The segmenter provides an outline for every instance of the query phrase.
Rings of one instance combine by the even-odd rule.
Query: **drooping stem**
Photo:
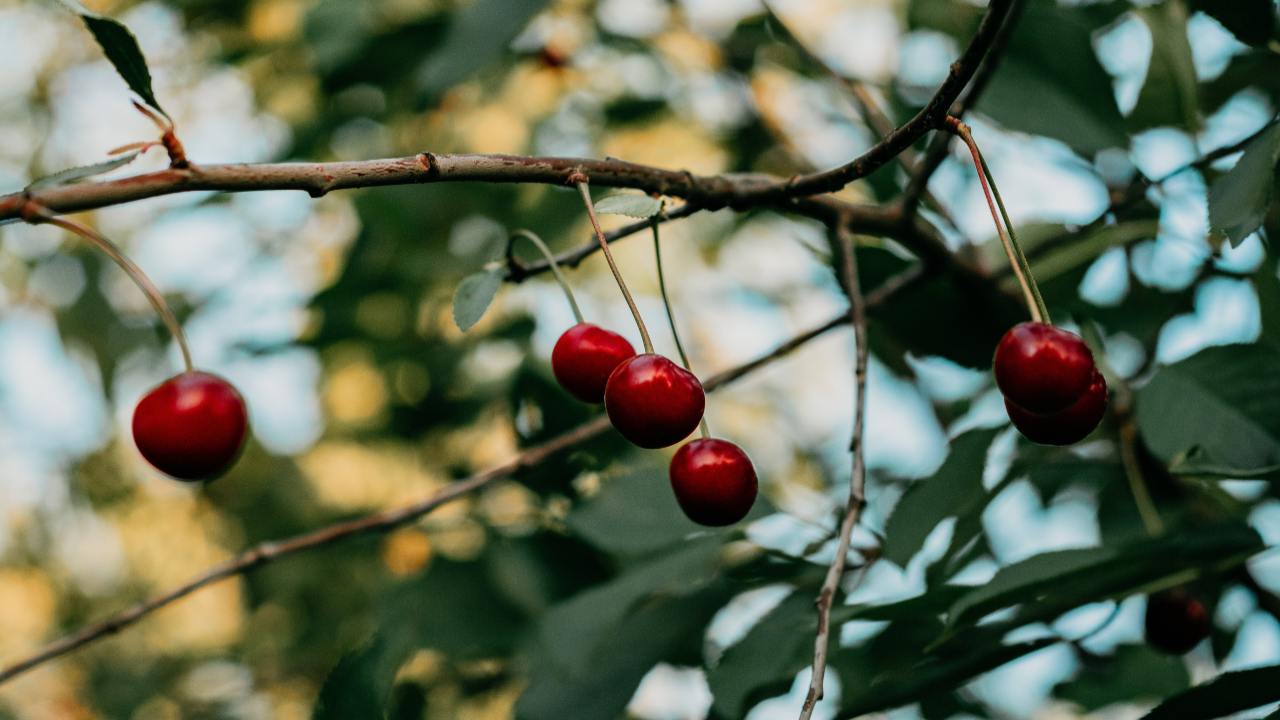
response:
[[[800,720],[810,720],[817,703],[824,695],[824,679],[830,643],[830,614],[837,590],[845,570],[852,532],[865,506],[865,469],[864,436],[868,347],[866,333],[866,300],[861,292],[854,244],[845,219],[841,218],[833,231],[841,261],[840,273],[842,282],[850,301],[849,313],[855,336],[855,387],[853,431],[850,446],[852,461],[849,492],[841,525],[836,550],[815,603],[818,617],[810,685],[801,709]]]
[[[645,352],[650,353],[654,352],[652,341],[636,304],[621,274],[599,223],[589,189],[585,181],[579,181],[575,183],[582,197],[591,223],[602,251],[618,286],[633,316],[639,330]]]
[[[680,336],[674,317],[673,307],[668,294],[661,252],[658,215],[654,215],[651,226],[654,245],[655,261],[658,276],[660,292],[676,347],[682,363],[686,370],[693,372],[690,361]],[[704,414],[700,422],[701,436],[705,439],[710,438],[709,427]]]
[[[948,117],[944,126],[963,140],[970,152],[995,226],[1012,269],[1020,285],[1031,316],[1034,321],[1044,323],[1050,322],[1048,311],[1032,274],[1024,253],[1015,236],[1013,228],[993,177],[972,135],[969,126],[953,117]]]
[[[507,253],[509,261],[512,257],[514,242],[517,238],[524,238],[534,245],[545,258],[557,282],[563,291],[570,306],[577,323],[584,324],[584,318],[571,287],[561,270],[553,254],[543,240],[529,229],[518,229],[511,234],[507,247]]]
[[[159,290],[141,269],[117,246],[105,237],[93,230],[70,220],[53,215],[41,207],[27,213],[30,221],[51,224],[69,231],[89,241],[105,254],[123,270],[144,294],[178,345],[186,372],[193,372],[195,368],[190,350],[183,329]]]

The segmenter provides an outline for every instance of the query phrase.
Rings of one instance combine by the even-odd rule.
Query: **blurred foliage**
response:
[[[1140,178],[1129,159],[1119,181],[1108,164],[1151,127],[1196,133],[1233,98],[1280,106],[1275,5],[1267,0],[1064,3],[1030,0],[976,113],[999,129],[1061,142],[1077,168],[1109,183],[1113,205],[1086,226],[1028,224],[1022,231],[1054,317],[1088,327],[1135,358],[1116,378],[1133,398],[1079,450],[1003,444],[1000,426],[954,431],[947,460],[928,478],[873,477],[871,495],[902,489],[897,505],[883,515],[879,561],[907,569],[941,525],[952,529],[923,565],[924,591],[893,602],[837,604],[832,623],[872,631],[831,649],[840,717],[911,705],[925,718],[1001,717],[971,685],[978,676],[1053,645],[1067,644],[1081,660],[1078,673],[1054,687],[1052,697],[1085,712],[1170,698],[1151,717],[1203,717],[1280,702],[1273,668],[1233,673],[1193,690],[1187,663],[1130,643],[1095,652],[1052,624],[1070,611],[1195,579],[1212,605],[1240,583],[1245,561],[1264,548],[1250,514],[1278,496],[1272,484],[1250,496],[1226,492],[1224,478],[1276,479],[1280,459],[1280,302],[1272,189],[1280,136],[1273,124],[1235,158],[1198,168],[1211,223],[1203,263],[1189,283],[1170,288],[1137,271],[1141,252],[1166,239],[1162,177]],[[51,716],[26,697],[5,697],[31,717],[620,718],[655,665],[702,668],[712,695],[709,717],[742,718],[760,701],[783,694],[812,659],[814,596],[825,566],[821,548],[767,548],[739,527],[709,532],[685,521],[667,489],[662,455],[636,452],[610,433],[384,537],[362,537],[252,571],[207,606],[148,619],[141,644],[115,638],[60,662],[74,691],[50,692],[48,675],[24,679],[20,692],[68,699]],[[247,546],[421,496],[574,427],[597,412],[562,393],[534,348],[539,319],[525,302],[484,313],[494,295],[517,292],[484,269],[508,230],[529,226],[561,249],[587,239],[578,197],[562,187],[456,185],[365,190],[347,198],[359,225],[309,304],[306,332],[280,345],[240,349],[246,357],[307,348],[321,360],[327,426],[315,448],[293,459],[254,445],[231,476],[181,500],[159,499],[129,478],[121,452],[99,451],[74,465],[69,490],[78,504],[124,528],[129,521],[152,532],[135,545],[137,577],[105,596],[22,576],[47,558],[54,527],[35,527],[7,556],[0,592],[59,593],[46,625],[16,637],[26,643],[71,629],[186,577],[147,559],[148,542],[209,564]],[[584,1],[167,0],[215,67],[234,66],[250,81],[258,103],[291,127],[282,157],[321,160],[431,151],[606,154],[700,171],[801,172],[814,163],[788,131],[872,138],[822,76],[757,13],[718,33],[700,30],[676,2],[660,32],[625,36]],[[909,383],[922,356],[985,371],[997,338],[1021,315],[1006,297],[947,273],[930,275],[872,312],[870,334],[875,360]],[[97,255],[67,249],[84,265],[85,290],[56,313],[61,337],[97,362],[106,394],[140,349],[161,347],[154,323],[111,306],[107,268]],[[998,568],[987,513],[1015,485],[1028,485],[1043,506],[1085,497],[1096,517],[1101,546],[1036,554]],[[1262,308],[1258,338],[1160,363],[1156,351],[1170,321],[1195,311],[1199,288],[1222,278],[1249,283]],[[802,437],[764,487],[752,519],[798,511],[797,488],[821,491],[823,534],[842,505],[845,467],[809,462],[823,441]],[[1122,110],[1095,39],[1121,21],[1140,21],[1154,48],[1132,110]],[[888,6],[911,35],[938,34],[963,47],[981,15],[964,0],[912,0]],[[1216,76],[1198,75],[1187,31],[1191,18],[1209,18],[1245,45]],[[782,588],[784,598],[724,645],[707,628],[747,591]],[[858,255],[867,291],[917,262],[910,248],[868,237]],[[1101,255],[1121,252],[1127,289],[1120,302],[1091,302],[1079,290]],[[244,670],[271,708],[254,716],[218,696],[219,660]],[[759,213],[698,226],[697,254],[714,264],[738,231],[771,218]],[[928,95],[896,78],[872,78],[896,121],[916,112]],[[903,192],[905,175],[888,168],[843,194],[853,200],[884,203]],[[1147,538],[1127,485],[1135,471],[1144,478],[1167,531]],[[1231,270],[1218,253],[1256,232],[1264,243],[1257,269]],[[1128,468],[1116,440],[1125,423],[1136,423],[1135,459]],[[1217,627],[1211,649],[1219,662],[1234,644],[1237,628]],[[694,109],[711,80],[727,98],[711,114]],[[962,418],[972,398],[935,401],[939,418]],[[454,325],[454,290],[467,281],[459,324],[476,326],[464,336]],[[990,243],[971,253],[993,272],[1004,266]],[[103,44],[116,54],[131,52],[112,25]],[[201,297],[173,298],[185,316],[200,311]],[[151,77],[135,68],[126,78],[139,93]],[[93,3],[125,14],[136,2]],[[55,178],[81,181],[106,166]]]

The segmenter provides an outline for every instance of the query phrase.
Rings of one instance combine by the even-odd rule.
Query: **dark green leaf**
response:
[[[1059,684],[1054,691],[1054,696],[1074,703],[1086,712],[1093,712],[1113,704],[1163,698],[1186,689],[1190,683],[1190,677],[1184,661],[1160,653],[1145,645],[1119,645],[1113,655],[1089,660],[1073,680]]]
[[[472,274],[463,279],[457,288],[453,298],[453,319],[460,330],[467,331],[481,319],[495,297],[503,282],[504,274],[500,268],[493,268]]]
[[[69,168],[35,180],[27,186],[28,191],[46,187],[68,184],[87,178],[106,173],[126,165],[136,159],[140,153],[135,151],[124,154],[101,162],[88,165]]]
[[[1261,468],[1280,463],[1280,348],[1264,345],[1232,345],[1209,348],[1175,364],[1162,368],[1137,394],[1137,419],[1141,433],[1154,455],[1168,462],[1198,446],[1202,463],[1247,470]]]
[[[443,42],[429,54],[418,71],[418,84],[424,96],[431,101],[478,70],[501,58],[511,42],[538,12],[547,5],[548,0],[476,0],[467,5],[455,15]]]
[[[619,193],[604,197],[595,204],[595,208],[598,213],[623,215],[641,219],[651,217],[657,214],[662,208],[662,202],[658,199],[645,194],[637,193]]]
[[[762,618],[740,641],[726,649],[717,665],[708,672],[708,682],[712,692],[717,713],[726,718],[741,718],[756,702],[785,691],[799,671],[812,661],[813,637],[816,630],[816,618],[813,592],[796,590]]]
[[[395,672],[408,653],[393,650],[381,634],[376,634],[361,647],[345,655],[327,677],[321,689],[312,714],[313,720],[340,720],[348,718],[380,718],[384,716]]]
[[[1153,48],[1146,78],[1134,109],[1129,118],[1130,126],[1138,130],[1159,126],[1174,126],[1195,132],[1201,127],[1197,96],[1197,82],[1192,54],[1187,32],[1188,13],[1182,0],[1166,0],[1162,5],[1138,10],[1139,15],[1151,32]]]
[[[1209,194],[1210,227],[1226,234],[1232,245],[1236,246],[1262,225],[1271,203],[1276,164],[1280,157],[1280,124],[1274,124],[1250,143],[1234,168],[1213,182]]]
[[[107,58],[132,90],[149,105],[159,111],[164,112],[153,93],[151,76],[144,57],[136,39],[126,27],[114,19],[91,12],[76,0],[60,0],[65,6],[80,15],[89,30],[102,48]]]
[[[1280,463],[1265,466],[1249,468],[1240,468],[1218,465],[1206,460],[1204,451],[1197,445],[1175,458],[1170,464],[1169,471],[1176,475],[1215,479],[1271,478],[1280,475]]]
[[[987,450],[999,430],[979,430],[967,433],[954,440],[946,461],[934,476],[912,484],[895,507],[886,524],[883,557],[903,567],[920,548],[933,529],[946,518],[962,516],[980,506],[985,495],[982,480]]]
[[[1193,11],[1203,11],[1217,20],[1240,40],[1245,43],[1256,46],[1264,46],[1274,37],[1276,21],[1276,8],[1273,0],[1191,0],[1190,6]]]
[[[1145,716],[1143,720],[1211,720],[1242,711],[1280,701],[1280,666],[1269,666],[1254,669],[1225,673],[1208,682],[1190,689],[1162,703]]]
[[[1033,617],[1044,619],[1081,604],[1125,596],[1146,586],[1206,567],[1220,567],[1239,563],[1263,547],[1256,532],[1246,526],[1233,523],[1217,526],[1205,526],[1184,530],[1179,533],[1117,546],[1062,550],[1041,554],[1002,568],[991,580],[960,597],[949,610],[949,627],[976,622],[990,613],[1000,609],[1026,603],[1043,603],[1025,616],[1028,621]]]
[[[1111,78],[1102,67],[1094,53],[1091,37],[1097,21],[1081,10],[1044,2],[1033,2],[1027,7],[1011,40],[1008,52],[978,103],[978,109],[1011,129],[1052,137],[1061,140],[1086,157],[1108,147],[1124,147],[1127,143],[1123,118],[1115,101]]]

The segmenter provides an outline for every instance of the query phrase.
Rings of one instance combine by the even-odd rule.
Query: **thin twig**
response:
[[[331,544],[364,533],[385,532],[410,522],[449,502],[544,461],[554,455],[603,434],[609,427],[608,418],[601,416],[544,443],[529,449],[507,462],[452,484],[433,495],[412,504],[338,523],[296,536],[260,544],[206,571],[186,583],[50,643],[37,652],[0,670],[0,684],[36,667],[132,625],[148,615],[220,580],[235,576],[290,555]],[[753,360],[710,377],[704,384],[706,391],[713,391],[783,357],[816,338],[850,321],[850,313],[841,313],[829,321],[800,334]],[[885,282],[866,298],[869,306],[880,305],[892,295],[924,277],[919,265]]]
[[[863,442],[864,435],[866,380],[868,353],[866,334],[866,310],[858,276],[854,243],[844,223],[836,225],[835,233],[840,249],[842,282],[850,301],[849,316],[855,334],[855,384],[854,423],[851,443],[852,467],[849,492],[836,551],[816,600],[817,624],[813,665],[809,688],[800,715],[800,720],[809,720],[818,700],[823,697],[825,672],[830,641],[830,612],[847,560],[851,536],[865,504],[865,468]]]

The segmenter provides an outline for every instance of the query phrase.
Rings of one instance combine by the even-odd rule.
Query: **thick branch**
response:
[[[0,683],[134,624],[149,614],[212,584],[293,554],[331,544],[360,534],[388,531],[417,519],[447,503],[527,468],[538,465],[557,453],[588,441],[602,434],[610,427],[606,416],[601,416],[538,446],[529,449],[507,462],[452,484],[434,495],[409,505],[375,513],[281,540],[263,543],[212,568],[184,584],[57,640],[35,653],[0,670]],[[724,386],[790,353],[808,342],[849,321],[849,314],[843,313],[825,323],[800,334],[758,358],[710,377],[703,386],[710,391]],[[869,305],[877,305],[923,275],[917,266],[881,285],[867,300]]]
[[[855,335],[855,382],[854,421],[851,444],[852,468],[849,493],[835,553],[816,601],[817,629],[810,685],[800,713],[800,720],[809,720],[816,704],[824,695],[824,679],[830,642],[830,614],[832,605],[846,566],[852,532],[865,505],[865,468],[863,444],[865,417],[866,378],[868,357],[865,304],[858,276],[854,243],[845,225],[840,223],[833,229],[841,263],[841,280],[850,301],[849,316]]]

